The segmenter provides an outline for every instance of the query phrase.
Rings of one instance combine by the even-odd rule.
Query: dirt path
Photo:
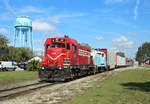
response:
[[[73,99],[72,98],[81,94],[97,86],[97,83],[99,83],[107,78],[111,78],[110,77],[115,75],[119,73],[119,72],[130,68],[123,68],[119,69],[102,73],[95,75],[93,75],[79,79],[73,81],[60,84],[54,85],[49,87],[43,88],[39,90],[36,90],[31,93],[20,96],[13,99],[9,99],[4,101],[0,101],[0,104],[68,104],[64,102],[66,101],[65,100]]]

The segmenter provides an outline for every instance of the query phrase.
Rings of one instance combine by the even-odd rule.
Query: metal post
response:
[[[24,48],[24,31],[22,31],[22,45]]]
[[[19,29],[20,41],[19,39],[20,42],[19,43],[20,48],[22,43],[21,40],[22,42],[21,30]]]
[[[16,29],[14,29],[15,38],[14,39],[14,48],[16,44]]]
[[[33,52],[33,37],[32,30],[32,26],[30,29],[31,41],[31,48]]]

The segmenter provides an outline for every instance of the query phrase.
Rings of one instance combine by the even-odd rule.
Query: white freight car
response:
[[[116,68],[116,53],[112,52],[107,52],[107,64],[109,67],[109,69],[113,69]]]
[[[120,57],[122,56],[117,55],[117,67],[127,66],[126,65],[126,58],[124,57]]]

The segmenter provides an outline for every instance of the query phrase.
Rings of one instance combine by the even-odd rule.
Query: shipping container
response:
[[[117,55],[117,67],[125,66],[126,64],[126,58],[124,57],[120,57],[122,56]]]
[[[115,68],[117,63],[116,62],[116,53],[112,52],[107,52],[107,64],[109,67],[109,69],[114,69]]]

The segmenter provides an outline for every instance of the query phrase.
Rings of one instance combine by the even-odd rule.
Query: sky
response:
[[[33,30],[34,48],[34,52],[41,52],[43,49],[44,42],[46,38],[55,37],[63,37],[65,34],[72,38],[77,40],[80,43],[87,43],[93,48],[106,48],[112,52],[121,51],[126,53],[124,54],[128,57],[134,58],[138,48],[142,43],[146,42],[150,42],[150,37],[149,39],[150,33],[150,0],[0,0],[0,33],[4,34],[10,41],[10,45],[13,45],[14,33],[14,26],[16,17],[23,16],[29,16],[32,21]]]

